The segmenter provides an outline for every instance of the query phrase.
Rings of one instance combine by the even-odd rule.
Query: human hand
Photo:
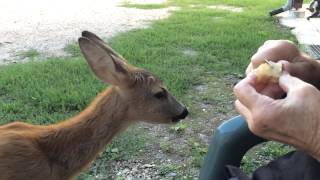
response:
[[[287,71],[292,75],[301,79],[317,87],[320,87],[320,64],[309,56],[304,53],[298,49],[298,47],[291,42],[286,40],[269,40],[264,43],[252,57],[251,61],[246,70],[246,75],[253,71],[253,69],[257,68],[260,64],[265,63],[265,59],[276,62],[280,61],[283,65],[283,69]],[[261,84],[258,88],[257,86],[257,91],[270,97],[274,98],[278,98],[283,97],[284,93],[277,83],[272,83],[268,82],[267,84]]]
[[[284,40],[267,40],[262,46],[258,48],[257,52],[251,57],[251,61],[246,70],[246,74],[250,73],[253,69],[257,68],[260,64],[265,63],[265,59],[272,61],[277,62],[281,60],[285,60],[289,62],[294,62],[300,59],[300,57],[305,55],[298,49],[298,48],[295,44],[290,41]]]
[[[248,74],[248,76],[237,84],[234,88],[234,92],[238,100],[235,103],[237,109],[245,118],[251,131],[257,135],[269,139],[278,141],[292,145],[307,152],[311,155],[320,160],[320,112],[318,109],[320,106],[320,92],[313,86],[299,79],[292,76],[286,72],[279,78],[279,84],[283,91],[287,92],[287,96],[283,99],[274,99],[256,91],[256,76],[252,73]]]

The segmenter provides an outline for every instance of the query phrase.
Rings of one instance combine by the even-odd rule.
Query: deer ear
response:
[[[109,46],[106,44],[105,44],[103,40],[95,34],[91,32],[87,31],[83,31],[82,33],[82,37],[83,37],[87,38],[95,43],[103,49],[105,50],[115,57],[120,58],[118,59],[122,59],[122,61],[125,61],[121,55],[120,55],[114,50]]]
[[[80,48],[80,49],[92,70],[99,79],[106,83],[107,83],[118,86],[123,86],[127,84],[128,78],[128,67],[127,65],[121,58],[117,57],[111,53],[104,49],[96,43],[87,38],[83,37],[82,37],[78,40]]]

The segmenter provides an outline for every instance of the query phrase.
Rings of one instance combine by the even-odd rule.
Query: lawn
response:
[[[120,173],[127,169],[132,170],[131,164],[152,164],[148,171],[155,174],[154,179],[192,179],[196,178],[203,159],[207,150],[208,142],[216,126],[224,120],[238,114],[234,111],[233,104],[232,85],[241,78],[251,56],[264,41],[270,39],[286,39],[295,40],[288,30],[280,27],[275,19],[268,16],[268,11],[282,5],[283,1],[275,0],[256,1],[252,0],[172,0],[162,5],[138,5],[124,3],[126,7],[148,9],[174,6],[182,8],[176,11],[172,11],[172,15],[167,19],[154,22],[150,28],[134,30],[120,34],[107,42],[132,64],[149,70],[160,77],[175,96],[189,107],[191,114],[189,118],[173,127],[139,124],[131,128],[113,141],[86,172],[82,173],[77,179],[125,179],[126,173]],[[96,79],[87,66],[85,61],[79,52],[78,46],[74,44],[66,45],[65,50],[70,53],[70,57],[55,57],[47,59],[38,59],[36,49],[22,54],[36,60],[25,64],[14,64],[0,67],[0,123],[4,124],[16,120],[37,124],[49,124],[57,122],[72,116],[85,108],[94,97],[107,86]],[[287,151],[282,145],[272,143],[263,146],[250,153],[244,160],[243,168],[249,172],[258,165]],[[233,12],[226,10],[212,9],[207,6],[223,4],[243,8],[243,12]]]

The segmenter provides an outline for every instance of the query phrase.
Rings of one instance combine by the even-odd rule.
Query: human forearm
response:
[[[299,78],[308,83],[309,83],[320,89],[320,61],[318,61],[312,58],[304,53],[300,53],[302,54],[300,55],[295,58],[294,59],[292,63],[285,65],[286,66],[285,68],[290,74]]]

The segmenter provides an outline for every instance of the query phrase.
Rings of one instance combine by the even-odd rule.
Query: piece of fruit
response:
[[[271,82],[276,83],[278,83],[279,78],[282,72],[282,65],[281,63],[277,63],[270,61],[266,61],[266,63],[261,64],[259,67],[254,70],[254,74],[255,73],[257,77],[257,81],[263,83]]]

